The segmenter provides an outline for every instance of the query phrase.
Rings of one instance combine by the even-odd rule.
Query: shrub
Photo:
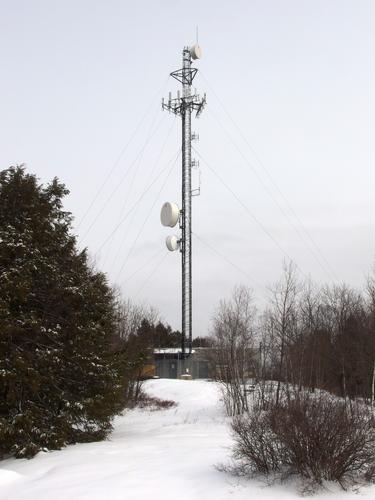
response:
[[[355,405],[323,393],[317,395],[302,392],[293,394],[285,394],[277,406],[274,397],[265,410],[256,400],[254,410],[233,420],[232,427],[235,441],[234,456],[239,462],[243,471],[268,475],[272,473],[285,475],[296,474],[305,480],[316,485],[321,485],[324,480],[336,481],[343,487],[360,479],[370,480],[374,479],[375,463],[375,434],[373,413],[364,405],[360,404]]]

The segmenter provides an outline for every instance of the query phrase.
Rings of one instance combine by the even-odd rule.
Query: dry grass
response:
[[[177,402],[170,400],[166,400],[159,398],[147,395],[146,393],[142,393],[138,400],[137,405],[138,408],[145,409],[149,411],[157,411],[169,409],[177,406]]]

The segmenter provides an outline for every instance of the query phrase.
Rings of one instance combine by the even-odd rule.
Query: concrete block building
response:
[[[154,353],[155,375],[161,378],[180,378],[185,375],[189,375],[194,379],[203,379],[212,378],[214,374],[212,373],[211,364],[209,360],[211,349],[203,347],[193,348],[191,355],[185,359],[182,358],[182,352],[180,348],[173,348],[155,349]]]

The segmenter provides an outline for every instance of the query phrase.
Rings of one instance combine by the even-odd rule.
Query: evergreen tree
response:
[[[58,449],[69,443],[103,438],[111,428],[111,418],[118,408],[122,389],[119,368],[120,361],[112,353],[112,342],[115,329],[114,298],[103,274],[95,271],[89,264],[86,251],[78,251],[75,237],[71,233],[71,214],[62,210],[62,199],[69,192],[56,178],[47,186],[40,185],[36,177],[26,173],[24,167],[13,167],[0,172],[0,456],[31,457],[41,449]]]

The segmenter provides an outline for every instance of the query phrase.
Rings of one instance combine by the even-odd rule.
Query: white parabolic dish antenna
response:
[[[190,48],[190,52],[192,59],[197,60],[195,59],[200,59],[202,56],[202,51],[201,47],[197,44],[196,44],[191,47]]]
[[[166,239],[166,245],[169,251],[175,251],[179,249],[180,245],[179,241],[177,236],[173,235],[172,236],[168,236]]]
[[[168,227],[174,227],[177,223],[179,219],[180,214],[180,210],[177,204],[175,203],[174,203],[167,202],[163,204],[161,211],[160,217],[162,225]]]

